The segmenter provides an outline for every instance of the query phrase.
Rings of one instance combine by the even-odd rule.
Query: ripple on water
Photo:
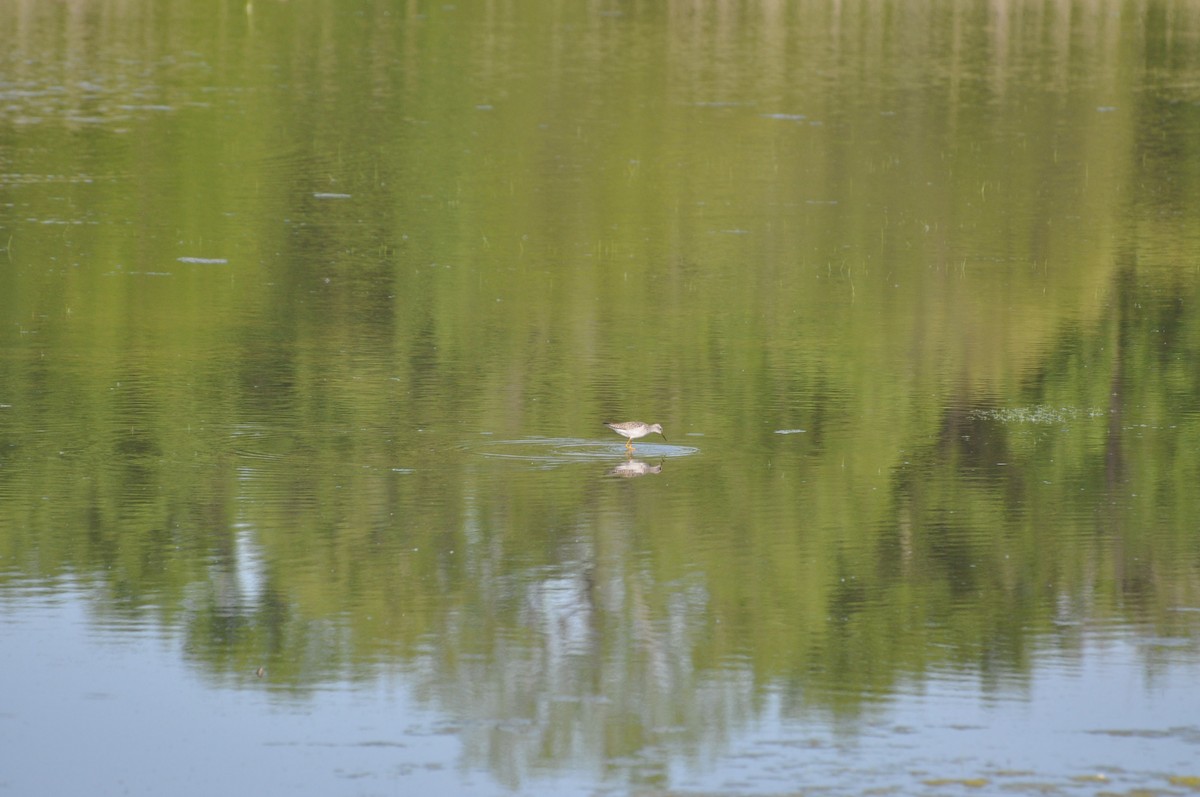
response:
[[[577,438],[526,438],[513,440],[488,440],[479,444],[471,444],[465,447],[487,458],[522,463],[537,469],[548,469],[583,462],[592,463],[626,459],[627,453],[624,443],[592,440]],[[641,459],[657,460],[687,456],[697,453],[699,449],[695,447],[657,443],[635,445],[635,455]]]

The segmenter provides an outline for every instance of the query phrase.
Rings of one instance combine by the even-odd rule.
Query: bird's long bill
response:
[[[669,442],[663,433],[660,433],[664,440],[664,442]]]

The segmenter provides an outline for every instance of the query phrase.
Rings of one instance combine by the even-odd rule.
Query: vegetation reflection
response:
[[[0,582],[82,583],[98,617],[181,633],[190,662],[208,676],[304,694],[322,682],[402,671],[424,699],[483,722],[460,729],[472,752],[518,783],[521,766],[583,748],[613,762],[665,744],[700,748],[756,715],[769,691],[789,710],[854,719],[933,671],[969,671],[996,689],[1027,680],[1039,653],[1075,651],[1091,629],[1196,638],[1200,596],[1200,404],[1197,245],[1200,156],[1196,86],[1200,16],[1187,2],[950,4],[798,3],[632,4],[620,19],[571,3],[499,3],[436,9],[368,1],[357,15],[265,3],[200,19],[182,2],[125,27],[120,3],[14,3],[0,11],[0,27],[13,32],[11,120],[0,131],[0,234],[8,263],[0,278]],[[610,440],[602,419],[653,417],[696,455],[535,466],[482,456],[480,440],[559,435]],[[38,52],[64,55],[50,74],[35,68]]]

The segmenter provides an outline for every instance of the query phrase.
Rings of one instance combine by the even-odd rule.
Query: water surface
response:
[[[1196,789],[1200,713],[1200,382],[1200,8],[1192,2],[687,4],[454,3],[245,4],[29,3],[0,8],[10,45],[0,57],[0,679],[0,792],[25,793],[555,794],[1026,793]],[[643,438],[629,457],[606,420],[661,422],[669,439]]]

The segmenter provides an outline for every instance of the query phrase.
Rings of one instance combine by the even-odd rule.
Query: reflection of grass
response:
[[[1034,406],[1030,407],[1004,408],[972,411],[969,417],[1013,424],[1022,423],[1055,425],[1082,418],[1091,418],[1104,417],[1104,410],[1095,408],[1085,409],[1073,407],[1063,407]]]

